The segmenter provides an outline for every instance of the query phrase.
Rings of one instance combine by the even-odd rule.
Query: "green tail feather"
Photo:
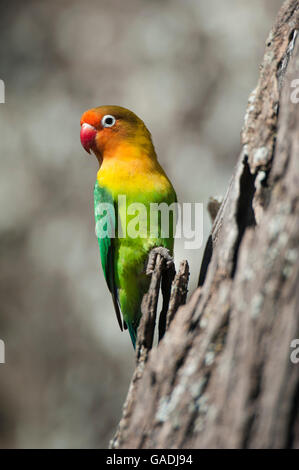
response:
[[[137,332],[136,330],[130,322],[126,322],[127,324],[128,329],[131,339],[134,349],[136,349]]]

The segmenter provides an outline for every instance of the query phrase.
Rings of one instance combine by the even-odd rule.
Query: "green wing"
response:
[[[112,196],[108,190],[102,187],[96,182],[94,189],[94,205],[96,228],[96,233],[98,240],[100,250],[101,262],[105,278],[109,289],[111,293],[116,314],[121,331],[123,329],[119,305],[117,287],[115,281],[114,252],[114,239],[116,228],[116,223],[117,217],[114,202]]]

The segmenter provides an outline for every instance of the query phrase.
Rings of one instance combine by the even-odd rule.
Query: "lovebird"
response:
[[[169,233],[163,231],[160,217],[150,220],[150,205],[164,203],[170,205],[177,202],[175,190],[158,161],[150,133],[142,120],[130,110],[119,106],[101,106],[85,111],[80,120],[81,128],[80,137],[82,145],[87,152],[95,155],[100,164],[94,189],[94,208],[101,262],[106,282],[111,293],[118,322],[121,330],[128,329],[134,348],[136,344],[138,326],[141,316],[141,304],[143,296],[149,288],[150,278],[146,271],[149,254],[156,256],[158,252],[168,260],[172,259],[174,241],[173,212],[169,210]],[[129,234],[130,222],[132,227],[132,216],[137,214],[129,211],[130,204],[136,204],[146,208],[146,215],[140,213],[137,236]],[[102,210],[103,205],[107,204],[113,209]],[[106,224],[101,224],[105,215]],[[157,247],[164,247],[160,251]]]

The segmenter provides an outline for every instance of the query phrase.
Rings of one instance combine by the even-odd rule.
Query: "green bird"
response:
[[[172,185],[158,161],[150,133],[142,120],[130,110],[117,106],[101,106],[87,111],[81,117],[81,142],[85,150],[89,153],[93,152],[97,158],[100,166],[94,189],[94,202],[96,226],[102,266],[105,278],[112,297],[116,314],[121,330],[128,328],[134,348],[136,344],[137,330],[141,315],[141,304],[143,296],[149,288],[150,277],[146,273],[146,267],[150,252],[157,247],[164,247],[165,251],[164,256],[173,255],[174,236],[173,223],[173,210],[168,211],[169,234],[163,227],[161,216],[150,218],[151,204],[165,203],[169,206],[177,201],[176,194]],[[136,207],[146,209],[139,212],[138,224],[136,223]],[[109,208],[104,212],[103,207]]]

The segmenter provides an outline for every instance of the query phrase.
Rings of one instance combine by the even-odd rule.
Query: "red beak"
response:
[[[95,139],[97,132],[97,131],[94,127],[87,123],[83,123],[81,127],[80,136],[81,143],[84,149],[85,149],[89,154],[92,147],[93,147],[95,143]]]

